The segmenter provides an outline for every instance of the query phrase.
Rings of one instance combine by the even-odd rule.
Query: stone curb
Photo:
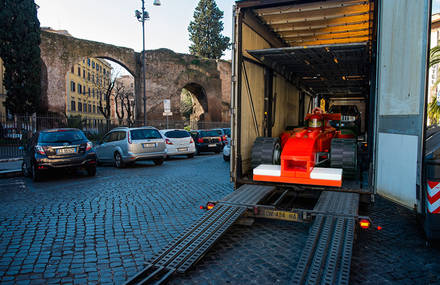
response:
[[[20,169],[14,169],[12,170],[8,170],[0,171],[0,179],[3,178],[7,178],[18,177],[23,176],[22,170]]]
[[[7,162],[11,162],[23,160],[23,158],[21,157],[19,157],[17,158],[1,159],[0,158],[0,163]]]

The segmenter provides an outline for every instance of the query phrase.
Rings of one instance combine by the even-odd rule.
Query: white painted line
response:
[[[330,180],[337,181],[341,181],[342,179],[342,169],[334,168],[323,168],[315,167],[312,171],[309,178],[313,179]]]
[[[253,169],[253,174],[256,175],[273,176],[280,177],[281,175],[281,165],[272,165],[262,164],[257,167]]]

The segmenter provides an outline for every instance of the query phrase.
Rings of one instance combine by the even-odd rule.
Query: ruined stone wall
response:
[[[173,115],[172,120],[181,120],[180,107],[180,97],[182,89],[191,83],[202,87],[205,95],[198,99],[203,106],[205,101],[207,106],[203,118],[207,121],[225,121],[229,121],[229,116],[224,114],[225,107],[229,111],[228,105],[230,100],[230,66],[229,62],[204,59],[199,58],[195,56],[184,54],[179,54],[167,49],[161,49],[146,52],[147,88],[147,115],[150,120],[163,120],[163,99],[170,99]],[[138,98],[138,103],[142,104],[141,98]],[[138,114],[143,111],[138,109]]]
[[[204,92],[199,99],[204,107],[204,121],[229,121],[230,83],[231,71],[230,62],[202,59],[188,54],[179,54],[167,49],[160,49],[145,52],[146,73],[147,120],[163,120],[163,99],[170,99],[173,115],[172,120],[181,120],[180,107],[180,96],[182,89],[189,84],[200,86]],[[143,90],[140,55],[131,49],[97,42],[79,39],[66,35],[43,31],[41,31],[41,56],[45,71],[42,80],[45,88],[43,102],[49,112],[58,113],[64,113],[66,109],[66,89],[70,87],[67,81],[67,74],[71,66],[84,58],[102,58],[114,61],[122,65],[133,75],[135,84],[136,112],[138,120],[143,118]]]

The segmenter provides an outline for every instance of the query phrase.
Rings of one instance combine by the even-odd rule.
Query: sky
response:
[[[34,0],[41,7],[37,10],[41,27],[50,27],[54,29],[67,30],[74,37],[102,42],[119,46],[131,48],[138,52],[142,50],[142,27],[134,15],[134,11],[141,8],[141,0]],[[189,23],[193,18],[194,10],[199,0],[161,0],[161,6],[153,6],[153,0],[145,0],[145,6],[150,16],[150,20],[146,22],[146,49],[168,48],[178,53],[189,53],[189,35],[187,30]],[[217,5],[224,13],[224,35],[231,37],[232,27],[232,7],[235,0],[216,0]],[[433,13],[440,13],[440,0],[433,0]],[[223,59],[231,59],[231,50],[226,50]]]
[[[38,16],[41,27],[49,27],[59,30],[66,30],[74,37],[101,42],[131,48],[138,52],[142,50],[142,24],[136,20],[134,10],[141,10],[141,0],[34,0],[39,5]],[[150,20],[145,22],[146,49],[168,48],[178,53],[189,53],[189,35],[187,30],[189,23],[193,18],[194,10],[199,0],[161,0],[161,6],[153,6],[153,0],[145,0],[145,7],[150,16]],[[231,37],[232,25],[232,7],[235,0],[216,0],[217,5],[224,13],[224,35]],[[226,49],[224,59],[231,59],[231,50]]]

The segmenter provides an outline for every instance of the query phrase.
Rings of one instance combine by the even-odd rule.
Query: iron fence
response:
[[[87,137],[92,141],[97,141],[101,139],[105,133],[116,127],[123,126],[138,127],[143,126],[143,121],[135,121],[128,124],[124,121],[99,119],[84,119],[80,117],[50,116],[0,116],[0,159],[21,158],[23,154],[19,147],[25,145],[35,132],[47,129],[58,128],[77,128],[83,130]],[[212,122],[164,120],[149,120],[146,125],[155,127],[159,129],[201,129],[224,128],[230,127],[230,122]]]

